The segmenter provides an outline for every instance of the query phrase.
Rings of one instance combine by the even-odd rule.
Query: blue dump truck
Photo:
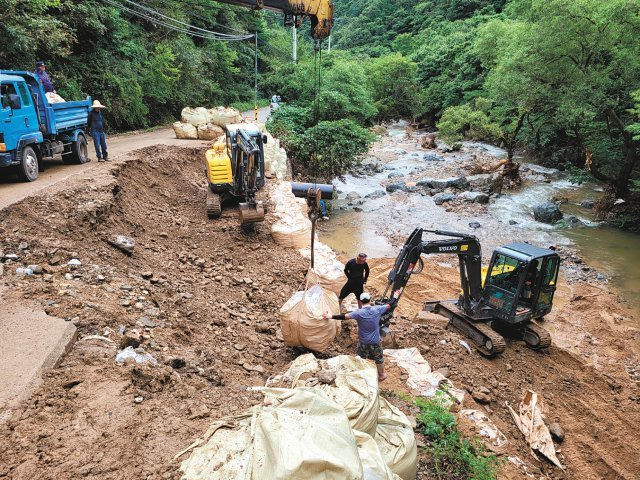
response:
[[[12,167],[23,181],[33,181],[37,179],[39,171],[43,171],[43,160],[61,153],[64,163],[84,163],[88,161],[87,141],[85,132],[88,116],[91,106],[91,96],[87,100],[56,103],[49,103],[40,80],[32,73],[21,71],[0,70],[0,167]]]

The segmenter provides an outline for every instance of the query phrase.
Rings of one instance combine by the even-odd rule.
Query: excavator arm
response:
[[[244,6],[253,9],[266,9],[280,12],[285,14],[285,19],[291,19],[297,24],[301,23],[297,20],[305,16],[311,18],[311,33],[313,38],[317,40],[323,39],[329,36],[333,25],[333,14],[334,4],[329,0],[216,0],[222,3]]]
[[[412,274],[421,269],[421,254],[457,254],[459,259],[462,294],[462,306],[466,311],[474,308],[482,298],[481,259],[481,249],[479,241],[475,236],[438,230],[425,230],[418,228],[411,233],[396,260],[394,266],[389,274],[387,287],[378,303],[386,303],[391,295],[399,299],[403,292]],[[449,239],[426,241],[422,240],[423,231],[443,236],[454,237]]]

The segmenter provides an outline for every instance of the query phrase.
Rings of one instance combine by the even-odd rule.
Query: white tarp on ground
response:
[[[268,380],[266,385],[275,385],[291,387],[311,387],[321,390],[341,406],[347,414],[351,428],[357,431],[364,429],[373,437],[387,465],[392,472],[404,480],[412,480],[416,478],[417,456],[417,447],[411,422],[401,411],[378,395],[377,370],[372,362],[357,357],[342,355],[325,360],[318,360],[311,354],[305,354],[294,360],[287,371]],[[321,383],[320,379],[326,382],[326,378],[336,378],[329,384]]]
[[[528,390],[525,394],[519,406],[519,414],[517,414],[507,402],[507,406],[516,424],[525,437],[531,448],[532,455],[537,458],[535,451],[541,454],[558,467],[563,468],[556,455],[555,448],[549,431],[543,420],[542,413],[543,408],[542,397],[532,390]]]
[[[450,380],[439,372],[433,372],[429,364],[422,356],[417,348],[413,347],[404,349],[385,349],[384,354],[392,362],[407,371],[408,377],[406,384],[411,390],[417,394],[428,398],[433,397],[438,390],[447,394],[458,403],[462,403],[464,398],[464,391],[454,387]],[[443,384],[447,385],[446,391],[439,387]]]
[[[487,445],[492,451],[500,452],[508,443],[507,439],[504,435],[487,415],[480,411],[472,409],[464,409],[460,411],[460,415],[469,421],[474,427],[475,432],[480,436],[484,438]]]

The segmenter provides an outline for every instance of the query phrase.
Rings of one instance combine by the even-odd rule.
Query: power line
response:
[[[149,14],[130,8],[115,0],[101,0],[105,3],[118,8],[137,17],[180,33],[199,38],[222,41],[241,41],[253,38],[254,34],[238,35],[231,35],[199,28],[171,17],[167,16],[148,7],[146,7],[130,0],[123,0],[128,3],[136,6],[150,13]]]

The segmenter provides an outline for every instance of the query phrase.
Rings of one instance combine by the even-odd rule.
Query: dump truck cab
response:
[[[484,284],[483,293],[483,303],[491,308],[494,317],[508,324],[519,324],[533,319],[540,318],[550,312],[557,283],[557,279],[560,262],[558,254],[552,250],[540,248],[526,243],[514,243],[499,248],[494,251]]]

